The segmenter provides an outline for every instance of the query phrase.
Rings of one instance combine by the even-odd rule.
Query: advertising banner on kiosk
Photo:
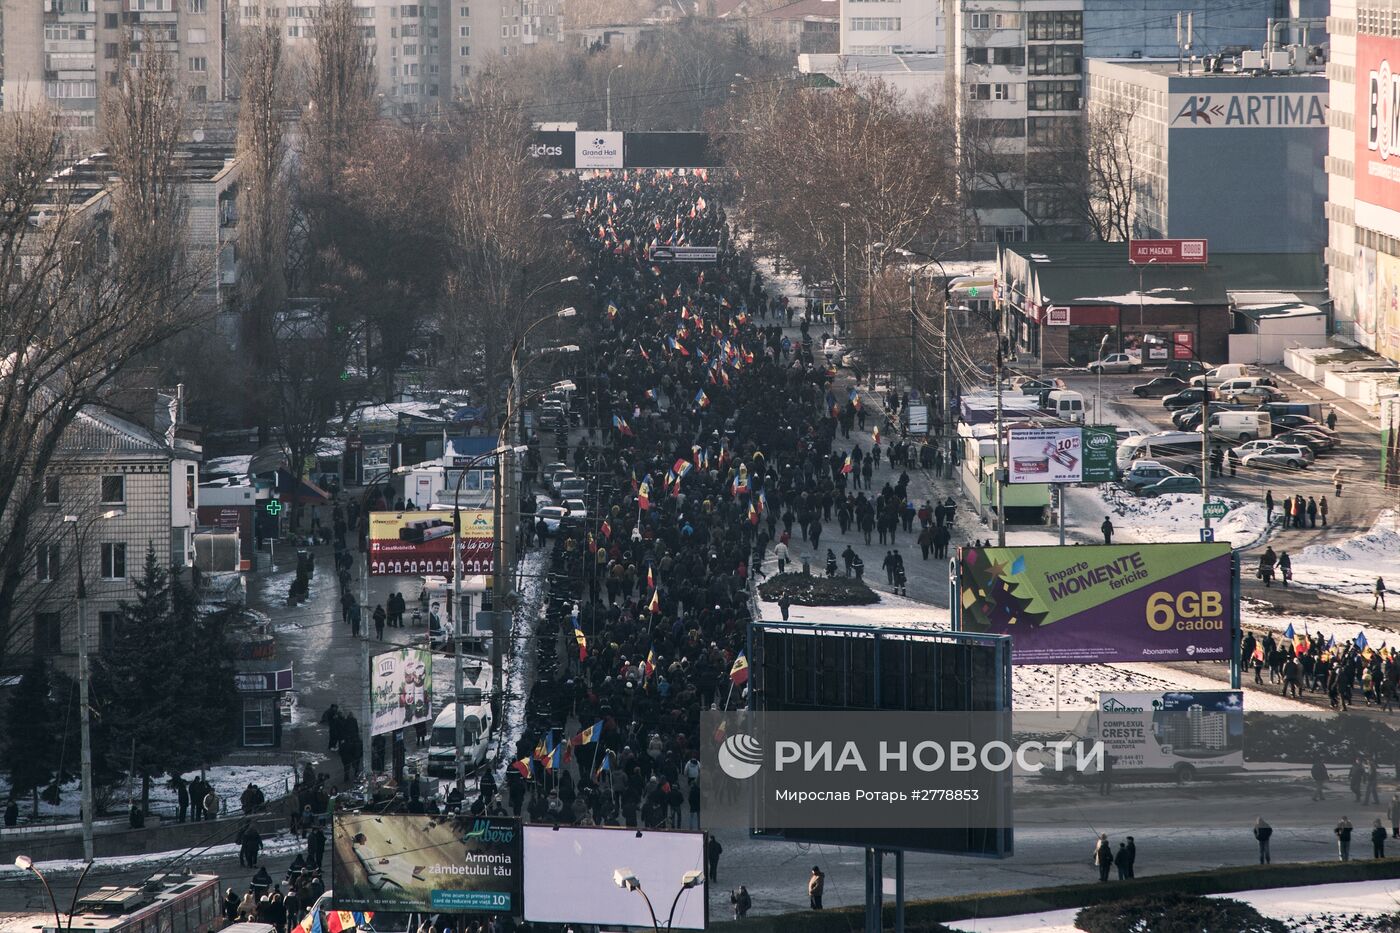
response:
[[[966,547],[959,549],[956,562],[958,597],[957,617],[961,631],[1012,636],[1012,664],[1057,664],[1146,661],[1226,660],[1230,657],[1232,626],[1236,615],[1230,544],[1183,543],[1030,547]]]
[[[452,573],[451,550],[453,512],[447,510],[374,512],[370,516],[369,549],[369,569],[372,576],[406,575],[411,576],[448,575]],[[461,555],[465,575],[491,574],[494,568],[494,519],[491,510],[462,509],[461,514]]]
[[[379,735],[432,719],[432,651],[427,648],[406,648],[379,654],[371,659],[371,735]]]

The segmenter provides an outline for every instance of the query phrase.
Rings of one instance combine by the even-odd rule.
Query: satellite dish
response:
[[[202,143],[205,138],[205,132],[201,129],[195,129],[192,134],[193,141],[197,143]]]

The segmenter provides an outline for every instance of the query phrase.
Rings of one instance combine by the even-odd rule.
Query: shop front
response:
[[[241,700],[241,719],[240,746],[252,748],[275,748],[281,745],[283,723],[290,719],[287,701],[293,687],[293,669],[289,667],[280,670],[242,671],[235,674],[235,684]]]

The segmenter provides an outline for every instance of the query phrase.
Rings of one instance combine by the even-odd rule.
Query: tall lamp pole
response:
[[[606,130],[610,132],[612,128],[611,89],[611,80],[616,71],[623,67],[623,63],[619,63],[609,71],[606,82]]]
[[[80,742],[81,748],[81,788],[82,838],[85,861],[92,863],[94,856],[93,818],[95,802],[94,793],[90,717],[90,677],[86,614],[87,594],[83,569],[82,543],[78,515],[65,515],[62,521],[73,529],[77,575],[76,612],[78,662]],[[113,509],[102,513],[99,518],[106,520],[124,516],[125,509]]]

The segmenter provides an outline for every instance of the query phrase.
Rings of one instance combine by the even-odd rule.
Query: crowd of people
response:
[[[1267,670],[1269,683],[1280,686],[1280,694],[1301,698],[1305,692],[1310,694],[1325,693],[1332,709],[1346,711],[1358,701],[1391,712],[1400,698],[1400,659],[1386,646],[1374,647],[1367,643],[1364,635],[1342,642],[1322,631],[1316,633],[1296,632],[1291,625],[1284,633],[1246,631],[1241,642],[1240,663],[1245,671],[1253,670],[1255,684],[1262,685]]]

